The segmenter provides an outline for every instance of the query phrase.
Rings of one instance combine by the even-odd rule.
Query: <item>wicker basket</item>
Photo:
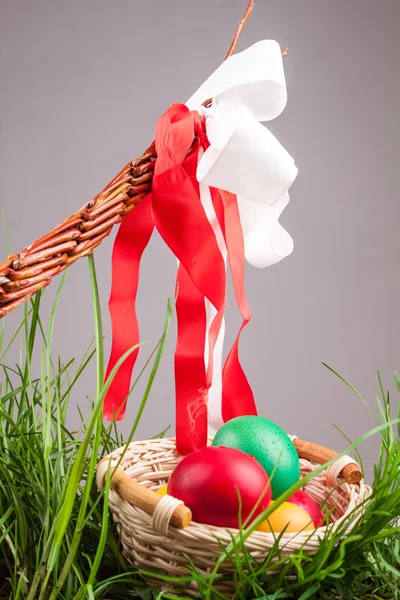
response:
[[[181,459],[176,452],[175,438],[139,441],[115,451],[100,463],[97,473],[97,486],[102,490],[110,460],[112,466],[119,464],[119,469],[114,470],[109,497],[109,505],[121,537],[123,552],[128,561],[143,568],[158,569],[170,576],[188,576],[188,559],[203,573],[210,573],[221,554],[221,545],[226,546],[231,540],[233,530],[191,522],[189,526],[181,528],[170,525],[171,516],[178,503],[174,498],[149,493],[149,497],[158,506],[149,510],[136,497],[134,482],[154,491],[166,483],[174,468]],[[350,484],[343,479],[344,471],[350,473],[350,478],[356,479],[359,468],[350,457],[344,456],[304,486],[304,490],[319,503],[326,502],[333,528],[337,528],[350,513],[357,514],[354,510],[360,505],[360,516],[363,502],[371,493],[371,488],[362,481]],[[316,552],[321,539],[327,532],[327,527],[320,527],[316,530],[283,534],[280,543],[281,556],[289,555],[303,546],[308,553]],[[256,531],[246,539],[246,547],[259,562],[264,560],[275,541],[273,534]],[[305,475],[316,469],[318,463],[302,458],[310,455],[309,448],[320,448],[320,453],[323,457],[335,455],[332,451],[300,441],[296,446],[300,457],[301,475]],[[234,592],[234,582],[227,577],[215,584],[220,591],[230,594]],[[233,570],[232,563],[226,561],[220,567],[219,574],[229,575]],[[196,595],[198,591],[196,583],[192,581],[186,590]],[[179,585],[166,586],[175,591],[179,591]],[[357,520],[353,518],[346,534]],[[148,576],[148,582],[160,582]]]

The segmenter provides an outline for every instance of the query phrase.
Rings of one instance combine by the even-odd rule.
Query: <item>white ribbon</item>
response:
[[[268,129],[259,122],[276,118],[284,109],[287,99],[286,86],[280,47],[275,41],[265,40],[257,43],[244,51],[229,58],[208,78],[186,104],[190,110],[197,110],[206,117],[206,129],[210,146],[198,161],[197,178],[200,183],[200,196],[207,215],[217,238],[222,255],[226,261],[226,247],[209,196],[209,186],[226,190],[237,195],[245,248],[245,258],[251,265],[262,268],[275,264],[291,253],[293,249],[293,239],[279,223],[278,219],[289,201],[288,189],[297,175],[297,169],[292,158]],[[216,344],[214,362],[214,379],[209,395],[209,426],[211,435],[222,425],[221,406],[221,369],[224,326]],[[205,360],[207,365],[208,345],[208,330],[216,311],[206,300],[207,326]],[[200,105],[208,98],[213,98],[211,108],[206,109]]]

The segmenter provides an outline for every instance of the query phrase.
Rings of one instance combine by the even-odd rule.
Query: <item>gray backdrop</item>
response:
[[[292,187],[291,202],[280,220],[295,239],[295,251],[287,260],[267,270],[247,269],[247,290],[254,317],[242,338],[241,355],[262,415],[277,422],[288,431],[339,450],[346,444],[334,423],[353,439],[374,424],[359,399],[320,363],[324,360],[350,380],[372,404],[378,388],[376,370],[380,369],[386,384],[394,389],[392,372],[399,367],[398,274],[400,205],[398,199],[399,122],[400,0],[259,0],[239,43],[239,50],[263,38],[273,38],[290,50],[285,62],[289,99],[286,110],[270,127],[294,158],[301,172]],[[247,0],[117,0],[36,0],[0,0],[0,153],[1,207],[5,213],[14,253],[57,224],[100,190],[128,160],[137,157],[152,139],[155,120],[174,101],[185,101],[224,58]],[[81,357],[94,332],[87,262],[83,260],[69,270],[55,329],[54,350],[64,358]],[[144,258],[139,303],[142,339],[157,340],[162,328],[167,297],[174,291],[175,260],[156,237]],[[173,326],[164,358],[136,437],[153,436],[174,420],[173,353],[175,331]],[[104,314],[105,344],[109,349],[110,329],[106,308],[109,292],[112,239],[108,238],[95,253]],[[94,369],[88,370],[72,400],[85,410],[95,382]],[[140,386],[129,404],[122,430],[128,431],[140,398]],[[239,320],[232,301],[228,310],[228,342],[232,340]],[[376,442],[362,447],[369,466],[376,456]],[[43,298],[47,313],[56,289],[54,283]],[[18,309],[9,320],[9,335],[23,314]],[[1,262],[8,252],[4,233],[0,233]],[[72,405],[69,417],[72,426],[78,425],[78,414]]]

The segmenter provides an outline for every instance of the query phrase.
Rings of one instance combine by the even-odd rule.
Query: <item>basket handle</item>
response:
[[[110,487],[123,499],[133,506],[141,509],[150,516],[154,516],[157,505],[162,501],[164,497],[131,479],[120,467],[114,468],[111,465],[111,476]],[[183,504],[179,504],[173,511],[169,521],[170,525],[180,529],[190,526],[192,518],[192,513],[190,509]],[[102,488],[104,485],[104,477],[108,471],[102,469],[100,473],[102,481],[98,481],[98,486]],[[108,468],[107,462],[110,460],[106,457],[98,464],[98,475],[99,473],[99,467],[103,464]]]
[[[114,468],[111,465],[112,477],[110,483],[110,487],[122,498],[133,506],[141,509],[150,516],[154,516],[156,508],[165,496],[162,496],[131,479],[120,467]],[[298,453],[299,457],[322,464],[337,456],[336,452],[316,444],[295,438],[293,441]],[[175,527],[181,529],[189,526],[192,519],[192,514],[189,508],[182,504],[175,507],[170,518],[170,524]],[[359,483],[363,477],[359,466],[355,462],[346,465],[343,469],[340,474],[342,478],[351,484]],[[98,486],[102,489],[104,485],[104,478],[107,473],[109,458],[105,457],[99,462],[98,469]],[[102,469],[99,469],[100,465],[104,465]]]
[[[336,457],[338,453],[322,446],[295,438],[294,437],[293,442],[300,458],[308,460],[321,464],[323,464]],[[363,479],[363,475],[359,465],[355,462],[349,462],[344,468],[340,471],[340,475],[348,484],[357,484]]]

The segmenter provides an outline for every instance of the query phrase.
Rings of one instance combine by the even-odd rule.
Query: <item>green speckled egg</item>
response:
[[[283,429],[274,423],[264,418],[256,416],[242,416],[230,420],[221,427],[216,434],[213,441],[213,446],[222,446],[235,448],[253,456],[263,467],[270,478],[275,466],[276,468],[271,481],[272,495],[274,500],[300,479],[300,467],[299,458],[295,446]]]

